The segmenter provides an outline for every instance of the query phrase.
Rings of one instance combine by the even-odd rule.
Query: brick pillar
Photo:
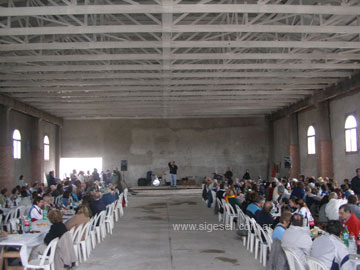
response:
[[[333,168],[332,145],[330,124],[330,119],[329,106],[328,101],[317,103],[317,118],[315,130],[316,132],[316,143],[318,170],[318,176],[325,177],[333,177]]]
[[[44,166],[43,145],[43,139],[41,119],[35,118],[34,121],[34,127],[32,131],[31,157],[31,182],[34,183],[35,181],[39,182],[43,182],[44,174]]]
[[[288,116],[289,126],[289,147],[288,151],[292,161],[292,167],[289,172],[289,176],[292,178],[298,178],[298,177],[300,173],[300,155],[299,148],[298,127],[298,123],[297,114],[295,113]]]
[[[56,126],[56,132],[55,149],[55,175],[56,177],[60,177],[60,167],[61,149],[61,135],[62,129],[60,126]]]
[[[9,119],[11,108],[4,106],[0,105],[0,173],[0,188],[6,187],[9,189],[15,186],[13,171],[14,166],[14,162],[12,154],[12,140],[9,127]]]

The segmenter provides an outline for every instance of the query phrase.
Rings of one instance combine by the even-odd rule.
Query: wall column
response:
[[[0,105],[0,173],[0,188],[5,188],[5,187],[9,189],[15,186],[16,184],[14,180],[13,170],[14,166],[14,162],[12,154],[12,137],[9,125],[11,108],[6,106]]]
[[[60,178],[60,167],[61,149],[61,139],[62,127],[60,126],[56,126],[56,133],[55,150],[55,176]]]
[[[34,121],[34,127],[32,133],[31,155],[31,181],[32,185],[36,180],[38,183],[42,183],[44,178],[44,164],[43,143],[42,120],[39,118],[35,118]]]
[[[318,165],[318,176],[325,177],[333,177],[333,169],[332,146],[330,120],[330,116],[328,100],[317,104],[317,118],[315,130],[316,132],[316,146]]]
[[[291,157],[292,163],[292,168],[290,169],[289,176],[292,178],[298,178],[298,177],[300,173],[300,156],[299,147],[298,126],[298,122],[297,115],[298,114],[294,113],[290,115],[288,115],[289,127],[289,156]]]

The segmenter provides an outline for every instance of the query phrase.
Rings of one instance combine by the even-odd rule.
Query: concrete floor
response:
[[[117,269],[136,270],[201,269],[209,270],[214,269],[245,269],[265,269],[254,259],[253,255],[244,248],[240,239],[236,236],[234,231],[215,231],[211,232],[201,231],[177,231],[173,229],[173,224],[218,224],[217,217],[213,213],[212,209],[207,208],[200,196],[201,190],[151,190],[145,192],[140,191],[137,195],[129,197],[129,207],[125,209],[125,216],[116,224],[112,235],[108,235],[104,241],[92,252],[91,257],[86,263],[82,263],[77,269],[82,270],[110,270]]]

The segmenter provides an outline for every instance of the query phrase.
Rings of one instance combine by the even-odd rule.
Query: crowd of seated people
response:
[[[245,178],[232,180],[230,174],[223,180],[206,178],[203,188],[202,198],[207,201],[208,207],[214,206],[215,213],[219,212],[223,213],[222,205],[218,203],[224,201],[230,204],[236,213],[238,206],[249,218],[254,218],[257,223],[265,229],[272,228],[272,240],[276,239],[281,242],[281,247],[290,249],[299,257],[301,262],[306,262],[306,256],[312,255],[320,260],[331,269],[352,269],[349,262],[349,250],[344,244],[340,237],[346,227],[351,238],[360,237],[360,209],[359,205],[360,191],[360,169],[356,169],[356,175],[351,182],[346,178],[340,186],[334,179],[324,178],[307,177],[300,175],[298,179],[291,179],[284,177],[280,179],[275,178],[270,181],[246,179]],[[325,234],[313,241],[311,231],[315,227]],[[216,202],[210,198],[215,191]],[[325,244],[327,249],[318,248]],[[281,215],[274,215],[275,211]]]

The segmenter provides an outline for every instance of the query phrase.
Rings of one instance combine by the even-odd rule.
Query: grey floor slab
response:
[[[169,191],[169,193],[153,190],[155,191],[143,193],[140,191],[137,195],[129,197],[129,207],[125,208],[125,215],[116,224],[112,235],[108,235],[105,240],[96,247],[89,260],[76,268],[80,270],[103,270],[122,269],[133,270],[204,269],[210,270],[215,269],[245,269],[264,269],[251,253],[244,248],[240,239],[236,236],[234,231],[225,231],[175,230],[173,224],[193,224],[204,227],[219,223],[212,210],[207,208],[200,196],[200,192]]]

